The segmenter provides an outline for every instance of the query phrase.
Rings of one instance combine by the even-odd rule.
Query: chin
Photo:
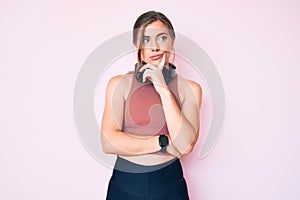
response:
[[[150,64],[157,66],[156,67],[160,64],[161,60],[156,60],[152,61],[151,59]]]

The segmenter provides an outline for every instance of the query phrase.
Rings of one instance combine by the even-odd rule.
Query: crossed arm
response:
[[[117,154],[120,155],[140,155],[152,153],[159,151],[160,147],[158,143],[158,136],[138,136],[128,133],[122,131],[125,98],[124,97],[124,92],[129,85],[127,80],[121,76],[116,76],[111,79],[108,83],[107,87],[106,94],[105,106],[102,120],[101,131],[101,136],[102,148],[105,153]]]
[[[128,133],[122,131],[125,98],[124,93],[129,84],[123,76],[116,76],[110,80],[107,86],[105,105],[102,121],[101,130],[101,139],[103,151],[107,153],[122,155],[140,155],[152,153],[159,151],[160,147],[158,143],[158,136],[138,136]],[[201,103],[202,93],[201,87],[196,83],[188,81],[183,81],[182,87],[184,88],[185,96],[180,110],[177,105],[173,96],[168,88],[161,89],[159,93],[161,97],[163,109],[165,114],[167,124],[169,131],[170,144],[167,150],[171,154],[176,155],[181,154],[181,155],[189,153],[193,148],[198,137],[199,121],[199,112]]]
[[[160,91],[160,95],[162,102],[164,112],[169,132],[170,137],[174,145],[181,155],[187,154],[191,152],[198,138],[199,134],[199,128],[200,124],[199,115],[202,97],[202,90],[200,86],[196,83],[192,81],[183,80],[179,82],[181,82],[179,91],[184,91],[183,99],[181,109],[176,104],[174,97],[169,89],[165,87]]]

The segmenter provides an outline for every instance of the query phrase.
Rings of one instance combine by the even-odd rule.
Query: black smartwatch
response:
[[[159,138],[159,144],[161,148],[161,152],[165,153],[166,151],[166,149],[169,144],[169,140],[167,136],[165,135],[160,135]]]

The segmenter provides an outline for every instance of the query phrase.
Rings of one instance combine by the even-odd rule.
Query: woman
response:
[[[183,176],[181,165],[179,158],[191,152],[198,138],[199,122],[199,113],[202,95],[202,88],[196,83],[186,79],[175,73],[175,66],[169,62],[175,39],[175,34],[172,24],[166,16],[159,12],[150,11],[139,16],[135,23],[133,33],[133,43],[137,50],[138,61],[134,72],[113,77],[107,85],[106,100],[102,121],[101,136],[102,148],[105,153],[118,155],[108,189],[107,200],[161,200],[189,200],[186,182]]]

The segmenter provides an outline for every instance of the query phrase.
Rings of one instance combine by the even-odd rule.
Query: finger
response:
[[[146,78],[150,79],[149,78],[151,79],[151,74],[152,74],[150,70],[146,69],[144,73],[143,74],[143,82],[147,81],[146,80]]]
[[[139,69],[139,73],[140,72],[146,69],[150,69],[154,70],[156,67],[152,65],[148,64],[145,65]]]
[[[166,53],[164,53],[161,61],[158,67],[161,71],[162,70],[164,66],[165,62],[166,57],[165,59],[166,55]]]

